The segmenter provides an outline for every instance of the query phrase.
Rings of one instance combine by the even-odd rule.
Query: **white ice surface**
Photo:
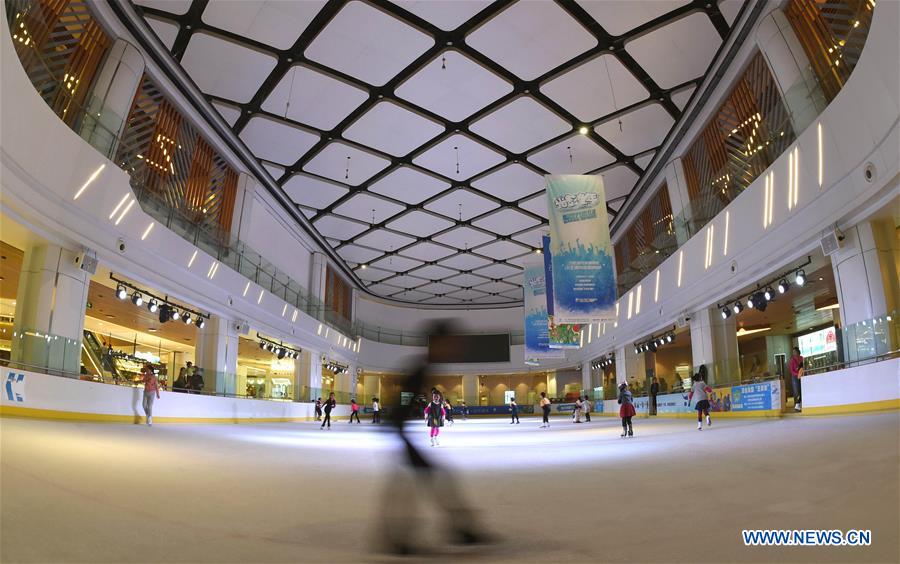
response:
[[[720,419],[699,433],[692,420],[635,420],[635,438],[621,439],[618,419],[594,417],[594,423],[575,425],[560,417],[549,431],[538,429],[536,418],[522,418],[521,425],[509,425],[506,419],[460,421],[442,431],[440,448],[430,449],[425,428],[415,425],[415,437],[435,462],[453,468],[466,500],[476,508],[481,522],[501,540],[493,548],[477,551],[448,549],[433,505],[415,542],[438,551],[436,556],[407,558],[403,561],[550,562],[897,562],[900,412],[877,415],[756,420]],[[362,562],[395,560],[376,553],[374,524],[388,505],[405,501],[382,498],[384,484],[404,476],[389,428],[335,422],[332,431],[320,431],[316,423],[236,425],[137,425],[57,422],[5,418],[0,421],[0,558],[4,562]],[[739,533],[747,528],[832,529],[873,529],[873,546],[866,548],[744,548]]]

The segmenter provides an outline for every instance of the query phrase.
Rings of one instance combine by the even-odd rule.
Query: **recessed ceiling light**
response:
[[[153,332],[157,332],[158,329],[156,328],[148,328],[148,332],[155,333]]]

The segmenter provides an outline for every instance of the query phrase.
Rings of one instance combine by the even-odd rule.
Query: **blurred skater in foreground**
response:
[[[425,456],[416,444],[419,435],[406,429],[405,424],[413,418],[413,401],[393,411],[390,418],[397,437],[401,442],[400,465],[392,469],[384,495],[385,501],[380,506],[386,508],[379,521],[381,528],[375,533],[387,552],[404,555],[437,551],[435,539],[425,539],[421,545],[414,542],[422,536],[417,534],[416,527],[426,516],[443,515],[452,544],[471,546],[490,542],[492,538],[477,519],[473,510],[466,503],[463,495],[449,470],[436,464]],[[412,392],[416,398],[424,392],[424,383],[430,367],[424,359],[406,378],[401,389],[406,392]],[[447,322],[440,321],[433,324],[428,334],[434,336],[442,336],[452,334]],[[422,516],[418,514],[417,507],[421,504],[429,510]],[[441,398],[431,400],[439,402],[438,409],[443,410]],[[413,424],[418,431],[421,420],[417,417],[418,422]]]

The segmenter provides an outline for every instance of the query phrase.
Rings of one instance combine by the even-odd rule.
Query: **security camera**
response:
[[[116,244],[116,249],[117,249],[119,253],[124,254],[126,250],[126,244],[123,238],[118,238]]]

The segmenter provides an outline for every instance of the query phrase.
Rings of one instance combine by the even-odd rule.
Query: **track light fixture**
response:
[[[733,304],[732,310],[734,314],[739,314],[743,311],[744,307],[740,301],[738,301]]]
[[[145,304],[150,313],[157,314],[160,323],[182,319],[185,324],[193,324],[200,328],[205,327],[205,319],[209,318],[209,314],[204,314],[186,307],[173,305],[168,301],[168,297],[163,298],[154,294],[127,281],[116,278],[114,274],[110,274],[110,278],[116,283],[116,297],[121,300],[127,299],[131,290],[130,300],[133,305],[140,307]],[[144,295],[149,298],[145,303]]]
[[[754,295],[750,295],[752,296],[748,296],[746,304],[748,309],[753,309],[755,304],[754,302],[755,298]]]
[[[770,287],[772,286],[768,286],[765,290],[764,293],[764,297],[766,301],[770,301],[773,299],[774,295],[774,290]]]
[[[273,354],[280,360],[285,359],[283,358],[294,359],[299,358],[301,350],[287,346],[280,342],[277,343],[269,340],[264,337],[259,337],[259,348]]]
[[[778,284],[777,289],[779,293],[780,294],[784,294],[788,291],[790,287],[790,283],[785,279],[782,279]]]
[[[767,309],[768,305],[768,301],[765,297],[764,292],[756,292],[752,297],[753,302],[755,306],[758,311],[763,312]]]
[[[801,269],[797,271],[795,278],[795,282],[797,286],[801,287],[805,284],[806,280],[806,276],[804,271],[805,270]]]
[[[730,317],[732,313],[731,314],[731,309],[727,306],[721,308],[721,315],[723,319],[726,319]]]

